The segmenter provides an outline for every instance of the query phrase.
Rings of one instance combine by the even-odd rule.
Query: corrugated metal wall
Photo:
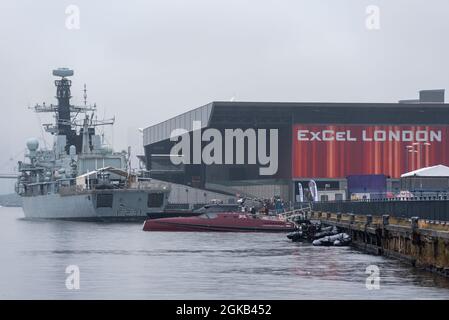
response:
[[[210,203],[211,200],[216,199],[222,200],[225,203],[236,203],[236,198],[230,195],[223,194],[202,189],[195,188],[184,185],[179,184],[169,183],[171,190],[169,197],[168,202],[174,204],[197,204]]]
[[[256,185],[238,186],[233,189],[238,190],[243,193],[246,193],[258,198],[266,198],[268,199],[274,196],[279,196],[283,199],[289,199],[289,189],[287,185],[268,184],[266,185]]]

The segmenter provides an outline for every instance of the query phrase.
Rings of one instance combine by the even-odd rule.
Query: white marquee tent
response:
[[[448,166],[440,165],[434,165],[436,166],[427,167],[412,171],[401,175],[401,178],[408,177],[416,176],[419,177],[449,177],[449,168]]]

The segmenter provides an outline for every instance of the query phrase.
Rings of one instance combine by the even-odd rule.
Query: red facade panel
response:
[[[344,178],[349,175],[358,174],[384,174],[393,178],[399,178],[401,174],[424,167],[440,164],[449,165],[449,126],[411,126],[381,125],[377,126],[355,125],[306,125],[298,124],[293,126],[292,167],[293,178]]]

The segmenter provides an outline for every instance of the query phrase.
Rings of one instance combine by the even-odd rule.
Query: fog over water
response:
[[[250,233],[143,232],[141,224],[127,223],[95,223],[60,221],[31,221],[23,219],[23,211],[19,208],[0,208],[0,223],[2,227],[0,234],[0,299],[227,299],[449,299],[449,279],[416,269],[395,260],[379,256],[368,255],[349,247],[315,247],[310,244],[292,243],[284,234]],[[68,266],[77,266],[79,272],[80,290],[67,290],[66,283]],[[367,267],[375,265],[379,268],[379,289],[367,289]]]
[[[75,70],[72,89],[73,103],[81,104],[83,83],[88,84],[88,102],[97,103],[100,117],[116,117],[116,127],[107,130],[107,137],[119,151],[132,145],[134,154],[142,151],[139,129],[215,100],[268,101],[340,101],[393,102],[401,99],[416,98],[419,89],[449,88],[448,68],[449,44],[445,37],[449,30],[449,1],[394,0],[390,1],[370,0],[280,0],[234,0],[94,1],[79,0],[61,1],[2,0],[0,4],[0,106],[2,113],[0,120],[0,173],[11,173],[24,151],[26,138],[37,136],[45,146],[40,124],[52,121],[49,115],[42,114],[38,116],[26,108],[37,103],[55,103],[55,89],[51,70],[58,67],[69,67]],[[66,29],[66,9],[72,3],[80,8],[80,30]],[[366,26],[368,5],[379,6],[380,30],[369,30]],[[12,181],[0,180],[0,193],[12,192]],[[46,144],[51,145],[52,138],[45,135]]]

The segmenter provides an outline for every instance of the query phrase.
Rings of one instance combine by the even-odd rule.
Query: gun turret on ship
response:
[[[132,172],[129,163],[129,152],[116,152],[104,142],[104,138],[96,133],[97,126],[113,125],[116,119],[100,120],[95,119],[96,105],[87,105],[86,87],[84,85],[84,106],[71,105],[71,80],[67,79],[75,74],[72,69],[60,68],[53,71],[53,75],[60,79],[55,80],[57,105],[43,103],[34,107],[35,112],[54,113],[56,123],[43,125],[45,130],[53,135],[54,141],[52,148],[48,149],[39,147],[39,141],[34,137],[27,141],[26,161],[19,161],[18,166],[19,175],[15,190],[23,199],[23,208],[26,218],[80,219],[85,220],[143,220],[150,214],[164,211],[170,190],[169,185],[141,178]],[[78,120],[79,115],[85,116]]]

